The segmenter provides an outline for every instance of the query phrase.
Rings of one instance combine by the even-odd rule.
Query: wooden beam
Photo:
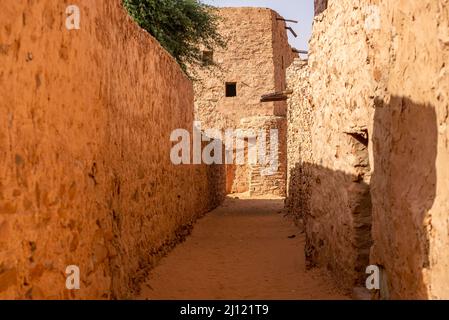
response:
[[[299,54],[308,54],[308,51],[303,50],[299,50],[295,48],[292,48],[292,51]]]
[[[296,39],[298,36],[294,30],[290,27],[286,27],[286,29],[290,31]]]
[[[288,95],[293,94],[293,90],[289,89],[282,91],[264,95],[262,96],[260,101],[263,102],[282,101],[284,101],[288,99]]]
[[[289,98],[285,95],[280,95],[282,96],[276,96],[263,98],[259,101],[262,102],[272,102],[281,101],[285,101]]]
[[[294,20],[286,19],[282,18],[278,18],[275,20],[279,20],[287,22],[296,23],[300,23],[298,21]]]

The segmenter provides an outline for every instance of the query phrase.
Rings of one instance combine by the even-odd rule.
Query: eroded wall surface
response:
[[[313,121],[312,112],[312,99],[310,90],[308,61],[297,58],[287,70],[287,84],[293,92],[288,101],[287,120],[287,196],[285,204],[289,214],[294,217],[297,223],[302,223],[304,216],[310,213],[309,209],[310,189],[308,185],[311,180],[309,173],[300,163],[310,163],[313,161],[312,154],[312,138],[311,133]]]
[[[196,117],[204,128],[215,128],[220,130],[233,129],[244,129],[257,134],[260,130],[271,129],[274,122],[285,127],[278,127],[279,135],[285,134],[286,129],[285,125],[286,101],[260,103],[261,96],[286,89],[285,76],[286,69],[290,64],[295,56],[288,42],[285,22],[276,12],[265,8],[247,8],[222,8],[218,12],[222,19],[219,27],[219,31],[227,42],[227,48],[217,48],[213,52],[213,61],[215,66],[207,68],[195,68],[196,75],[199,81],[194,82]],[[285,196],[286,166],[285,151],[278,160],[283,161],[277,174],[268,176],[261,176],[259,167],[246,164],[242,165],[231,165],[227,167],[228,173],[228,187],[229,192],[249,192],[254,195],[269,194]],[[236,83],[237,89],[237,97],[225,97],[225,83]],[[285,139],[279,141],[279,149],[284,150],[286,146]],[[284,121],[278,121],[277,117],[284,117]],[[265,121],[265,117],[271,117],[271,121]]]
[[[375,97],[376,103],[372,125],[372,161],[374,170],[371,190],[373,201],[373,232],[374,244],[370,261],[384,267],[388,286],[387,297],[405,299],[449,298],[449,228],[448,201],[449,179],[448,160],[449,156],[448,137],[449,70],[447,65],[449,56],[449,0],[401,1],[383,0],[378,2],[381,14],[381,27],[373,36],[372,54],[374,67],[373,76],[378,83]]]
[[[287,161],[286,157],[287,153],[286,146],[286,130],[287,126],[285,117],[275,116],[257,117],[244,118],[241,121],[241,125],[244,131],[253,132],[265,137],[258,141],[252,141],[248,140],[248,145],[245,150],[248,154],[248,165],[249,170],[248,185],[249,191],[251,195],[269,195],[284,196],[286,193],[286,167]],[[262,165],[259,161],[251,161],[251,158],[260,157],[261,155],[260,150],[266,150],[262,153],[265,158],[266,165]]]
[[[299,61],[289,69],[288,86],[294,88],[295,92],[289,103],[288,119],[289,127],[288,144],[289,156],[289,186],[287,206],[292,214],[298,219],[303,219],[306,225],[306,254],[310,266],[321,265],[329,268],[337,281],[348,289],[364,283],[364,269],[369,262],[370,234],[370,205],[369,188],[370,170],[367,143],[367,131],[369,120],[369,111],[373,104],[369,97],[373,89],[370,71],[367,67],[368,49],[365,32],[362,25],[357,22],[362,19],[363,13],[361,8],[353,5],[354,1],[330,1],[328,10],[316,17],[310,47],[308,66],[301,65]]]
[[[224,185],[222,167],[210,166],[174,166],[170,160],[170,133],[176,128],[185,128],[191,132],[194,118],[192,84],[183,74],[176,63],[153,38],[134,24],[121,6],[121,1],[77,1],[81,14],[81,29],[68,31],[65,26],[67,4],[62,1],[5,1],[0,12],[0,209],[0,298],[130,298],[136,286],[159,257],[184,236],[195,219],[218,204],[222,199]],[[67,265],[78,265],[81,273],[81,289],[69,291],[65,288]]]
[[[447,161],[449,154],[447,145],[448,103],[448,1],[395,1],[391,0],[367,1],[329,0],[327,9],[315,17],[308,67],[310,75],[308,84],[304,79],[305,67],[292,66],[290,78],[296,91],[289,102],[288,121],[292,124],[288,134],[289,166],[289,200],[291,212],[305,221],[307,238],[306,254],[310,263],[328,267],[338,282],[345,287],[363,284],[365,267],[369,264],[376,264],[382,268],[382,288],[377,298],[407,299],[448,298],[448,227],[447,192],[448,188]],[[309,92],[312,99],[305,99],[299,92]]]

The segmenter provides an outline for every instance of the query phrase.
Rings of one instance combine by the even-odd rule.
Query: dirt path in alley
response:
[[[283,199],[250,199],[240,194],[239,199],[228,198],[222,206],[213,211],[197,222],[192,233],[185,242],[177,246],[150,274],[147,282],[142,285],[140,299],[342,299],[347,298],[336,290],[325,272],[318,270],[306,271],[305,267],[304,248],[305,238],[294,224],[280,213],[283,207]]]

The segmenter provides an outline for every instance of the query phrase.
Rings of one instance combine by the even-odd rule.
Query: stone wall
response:
[[[260,103],[262,95],[285,89],[285,71],[294,58],[294,54],[288,42],[285,23],[277,13],[269,9],[261,8],[223,8],[218,11],[222,19],[219,30],[228,43],[226,48],[217,48],[213,53],[213,61],[215,66],[207,68],[195,68],[196,75],[199,80],[194,83],[195,97],[196,119],[201,121],[204,128],[231,129],[252,129],[256,132],[270,128],[273,122],[284,126],[286,121],[277,121],[278,115],[285,118],[286,108],[286,102],[274,102]],[[283,156],[284,162],[280,167],[280,171],[277,175],[269,176],[259,176],[260,168],[249,165],[233,165],[227,166],[228,174],[228,188],[229,192],[249,192],[253,194],[268,194],[285,195],[285,152]],[[225,83],[237,83],[237,97],[225,97]],[[285,139],[280,144],[280,149],[285,149]],[[280,134],[285,131],[286,127],[279,127]],[[264,121],[265,117],[272,117],[271,121]],[[267,127],[258,127],[267,123]],[[253,189],[251,185],[258,185]],[[274,190],[275,185],[280,186]]]
[[[278,163],[273,165],[273,170],[269,170],[270,165],[262,165],[259,163],[248,163],[249,172],[248,187],[251,195],[259,196],[266,195],[271,195],[284,196],[286,193],[286,157],[287,153],[286,146],[286,121],[285,117],[279,117],[268,116],[264,117],[251,117],[242,119],[241,126],[244,131],[253,132],[260,134],[265,134],[265,142],[264,146],[266,150],[265,155],[270,162],[270,157],[276,153]],[[276,150],[272,149],[271,142],[272,129],[277,131],[277,145]],[[255,145],[257,146],[258,150],[262,150],[262,141],[258,141]],[[254,128],[261,129],[257,132]],[[248,147],[246,151],[248,152]]]
[[[2,4],[0,15],[0,179],[0,298],[131,298],[136,285],[158,258],[185,236],[194,220],[220,203],[224,191],[223,168],[219,166],[173,166],[170,160],[170,133],[176,128],[186,128],[191,132],[194,118],[192,85],[169,54],[150,36],[133,23],[121,6],[121,0],[76,1],[81,11],[81,29],[69,31],[65,27],[66,3],[47,0],[28,2],[9,0]],[[81,273],[81,290],[69,291],[65,287],[67,265],[78,265]]]
[[[236,127],[242,118],[253,116],[263,116],[273,114],[274,103],[261,103],[260,99],[263,94],[273,92],[275,88],[273,59],[274,55],[272,45],[272,11],[268,9],[252,8],[222,8],[218,12],[222,19],[218,30],[227,42],[227,48],[216,48],[213,53],[213,61],[218,66],[210,68],[195,68],[199,81],[194,82],[195,92],[195,105],[198,120],[202,121],[203,127],[220,128]],[[237,82],[237,97],[225,97],[225,82]]]
[[[296,91],[289,103],[288,120],[291,127],[288,134],[289,182],[289,197],[290,211],[300,219],[305,219],[307,237],[306,254],[311,265],[328,266],[338,283],[349,289],[355,285],[363,285],[365,267],[370,264],[381,266],[383,279],[379,298],[448,298],[448,221],[447,208],[448,172],[447,168],[448,80],[447,61],[449,48],[448,17],[448,0],[414,2],[389,0],[369,1],[329,0],[327,9],[315,17],[308,70],[303,65],[292,66],[290,78]],[[309,82],[304,78],[310,72]]]
[[[328,267],[339,283],[348,289],[364,283],[364,268],[369,264],[370,232],[370,204],[369,189],[370,171],[366,132],[369,121],[369,111],[374,104],[370,98],[373,89],[370,71],[367,67],[368,48],[363,24],[357,23],[362,19],[363,13],[361,7],[349,5],[355,1],[330,1],[328,9],[315,19],[310,48],[308,67],[295,64],[290,71],[289,86],[295,88],[295,93],[290,101],[288,120],[290,126],[288,139],[289,161],[289,195],[287,203],[290,211],[299,219],[304,219],[306,226],[306,254],[310,266],[321,265]]]
[[[309,174],[301,163],[309,163],[313,162],[312,153],[312,137],[311,132],[313,123],[312,110],[312,98],[310,92],[308,61],[297,58],[288,69],[287,74],[287,85],[293,92],[288,101],[287,120],[287,189],[286,208],[291,216],[295,219],[298,224],[302,224],[304,216],[310,214],[309,208],[310,188],[307,184],[311,181]]]
[[[448,119],[449,97],[449,0],[402,1],[382,0],[375,3],[379,5],[381,16],[380,30],[373,33],[371,54],[374,68],[373,75],[378,84],[375,96],[376,104],[372,124],[372,161],[374,170],[371,190],[373,201],[373,235],[374,243],[370,262],[384,267],[387,287],[385,297],[405,299],[449,299],[449,223],[448,208],[449,172]]]
[[[274,73],[275,92],[281,92],[288,89],[287,87],[286,78],[287,69],[298,56],[298,54],[294,53],[292,48],[289,43],[287,33],[291,31],[286,31],[287,23],[283,20],[284,18],[272,10],[273,38],[273,51]],[[287,109],[287,101],[278,101],[274,103],[274,115],[279,116],[286,117]],[[296,25],[292,24],[293,28]]]

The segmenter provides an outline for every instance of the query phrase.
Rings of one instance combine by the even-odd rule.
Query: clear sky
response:
[[[291,23],[289,24],[299,36],[295,39],[288,31],[291,45],[300,50],[308,50],[308,41],[310,37],[314,12],[314,0],[201,0],[205,3],[220,7],[246,7],[250,6],[271,8],[277,12],[286,19],[290,19],[300,21],[296,24]]]

